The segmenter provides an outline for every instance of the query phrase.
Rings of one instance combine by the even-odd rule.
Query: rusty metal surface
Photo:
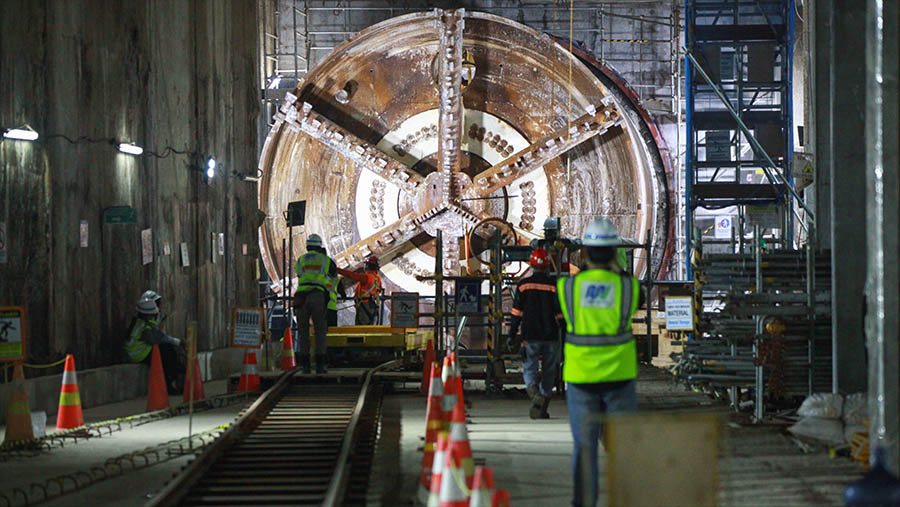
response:
[[[544,218],[562,216],[563,234],[575,238],[594,215],[610,216],[625,236],[644,242],[649,230],[657,244],[669,243],[667,182],[659,180],[659,161],[650,156],[637,126],[642,120],[632,105],[609,90],[592,70],[551,38],[505,18],[476,12],[438,11],[392,18],[356,34],[307,76],[276,117],[261,158],[260,206],[267,215],[259,236],[264,263],[273,279],[281,279],[282,239],[288,234],[282,214],[291,200],[307,199],[306,226],[295,231],[293,259],[302,253],[305,234],[318,233],[324,237],[328,251],[343,266],[357,266],[368,252],[382,255],[382,271],[390,289],[407,289],[427,293],[434,290],[414,277],[434,271],[435,231],[443,230],[444,270],[459,271],[459,239],[474,222],[491,216],[505,219],[517,228],[521,243],[539,237]],[[475,77],[462,89],[457,82],[462,48],[475,58]],[[444,137],[461,133],[458,156],[448,158],[440,151]],[[451,44],[448,38],[461,28],[463,47]],[[462,113],[449,100],[454,93],[461,93]],[[653,265],[658,267],[664,250],[659,248]],[[647,260],[638,260],[637,271],[643,271]],[[571,115],[569,106],[571,64]]]

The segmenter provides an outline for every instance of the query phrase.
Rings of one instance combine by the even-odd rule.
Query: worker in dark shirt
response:
[[[516,348],[518,332],[521,326],[523,351],[523,375],[527,392],[531,400],[529,415],[532,419],[549,418],[548,407],[559,370],[560,352],[559,332],[562,315],[557,295],[556,281],[546,272],[551,264],[547,251],[541,248],[536,248],[528,261],[534,271],[532,276],[519,280],[511,315],[508,343],[511,350]]]

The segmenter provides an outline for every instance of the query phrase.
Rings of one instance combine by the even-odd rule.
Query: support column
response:
[[[823,232],[830,230],[829,244],[832,250],[833,391],[845,393],[863,391],[866,387],[863,312],[863,296],[866,271],[866,209],[860,204],[865,201],[866,191],[865,169],[866,158],[864,101],[866,66],[865,61],[866,33],[859,28],[866,23],[866,4],[862,2],[848,2],[833,0],[817,0],[815,25],[816,41],[816,151],[820,178],[817,182],[818,228]]]
[[[883,449],[887,458],[884,464],[895,476],[900,470],[900,449],[898,445],[900,418],[898,414],[898,367],[900,363],[900,314],[900,280],[897,263],[900,256],[898,237],[900,230],[900,197],[898,169],[898,31],[900,8],[894,0],[867,0],[864,4],[866,8],[866,74],[866,129],[866,230],[868,238],[868,263],[866,291],[867,313],[865,317],[868,355],[869,419],[870,446],[872,450]]]

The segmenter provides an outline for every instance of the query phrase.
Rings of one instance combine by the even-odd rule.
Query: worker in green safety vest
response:
[[[573,505],[595,505],[598,494],[598,443],[601,430],[597,415],[636,410],[635,380],[637,376],[637,356],[631,321],[639,302],[639,286],[636,279],[619,266],[617,248],[621,241],[615,226],[608,218],[595,218],[585,227],[582,242],[587,269],[572,277],[560,278],[557,282],[557,293],[566,325],[563,376],[567,391],[566,396],[574,445],[573,470],[575,487]]]
[[[178,348],[183,344],[181,340],[171,336],[160,330],[158,317],[160,312],[161,296],[153,290],[147,290],[136,303],[136,314],[131,324],[129,336],[124,348],[130,362],[151,365],[153,345],[158,345],[168,394],[179,394],[183,387],[183,381],[184,367],[181,362]]]
[[[295,264],[295,269],[298,276],[298,287],[294,296],[293,305],[298,323],[298,361],[304,373],[310,373],[310,352],[309,323],[311,318],[314,329],[316,373],[325,373],[327,368],[327,312],[332,290],[337,281],[337,268],[335,262],[326,255],[321,237],[316,234],[310,234],[306,241],[307,253],[300,257]]]

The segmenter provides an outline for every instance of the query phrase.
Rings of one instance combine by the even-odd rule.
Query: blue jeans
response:
[[[525,355],[523,363],[523,377],[526,385],[538,385],[540,394],[546,398],[550,398],[559,371],[560,353],[561,348],[558,341],[533,341],[523,344]]]
[[[580,384],[566,383],[566,396],[570,422],[574,443],[573,465],[574,487],[574,495],[572,505],[577,506],[589,505],[593,507],[596,503],[598,495],[598,444],[602,429],[599,421],[586,421],[588,416],[636,411],[637,405],[635,380],[628,381]]]

